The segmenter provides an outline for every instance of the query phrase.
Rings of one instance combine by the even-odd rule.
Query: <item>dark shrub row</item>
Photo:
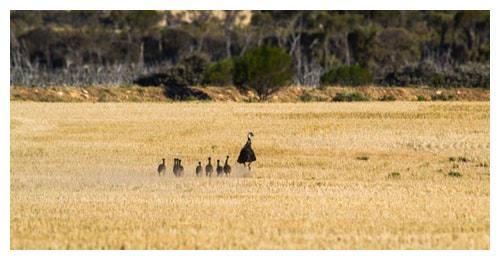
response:
[[[455,66],[440,67],[430,62],[423,62],[418,64],[409,65],[405,67],[399,72],[395,72],[387,74],[386,77],[379,81],[379,84],[391,86],[401,86],[424,85],[439,87],[469,87],[490,88],[490,78],[489,65],[480,63],[468,63]]]

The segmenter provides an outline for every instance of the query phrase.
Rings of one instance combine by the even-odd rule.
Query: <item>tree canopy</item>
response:
[[[186,57],[194,54],[204,56],[208,64],[243,57],[249,50],[264,46],[281,48],[290,56],[293,69],[292,83],[317,86],[324,74],[343,66],[359,66],[369,71],[375,84],[402,84],[401,75],[408,76],[406,72],[427,64],[431,74],[440,74],[443,84],[461,84],[456,73],[467,67],[466,71],[478,71],[474,78],[489,79],[490,33],[490,11],[337,11],[11,11],[10,27],[11,82],[15,84],[23,84],[34,78],[47,79],[47,84],[70,81],[51,78],[72,71],[83,72],[87,70],[121,73],[125,71],[133,76],[127,78],[110,75],[96,78],[96,83],[106,79],[125,80],[116,83],[130,83],[136,75],[151,72],[160,72],[166,68],[178,65]],[[35,73],[37,77],[28,77],[26,73]],[[219,82],[228,83],[227,79],[221,80],[219,75]],[[411,77],[420,77],[418,73],[413,73]],[[424,82],[412,79],[408,82]]]

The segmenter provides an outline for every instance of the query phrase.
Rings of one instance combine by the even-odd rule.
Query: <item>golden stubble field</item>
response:
[[[95,104],[11,102],[11,249],[488,249],[490,235],[489,102],[376,102],[354,103],[107,103]],[[194,177],[195,165],[200,159],[205,166],[207,156],[222,160],[228,153],[235,174],[228,178]],[[234,162],[249,130],[255,133],[253,144],[257,157],[250,176]],[[171,172],[173,157],[182,157],[187,176],[176,179]],[[157,177],[156,169],[162,157],[167,159],[168,176]],[[459,172],[461,177],[449,176],[449,172]]]

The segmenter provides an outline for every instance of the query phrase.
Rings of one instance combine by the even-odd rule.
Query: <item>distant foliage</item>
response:
[[[321,77],[321,83],[324,85],[330,85],[353,86],[357,86],[366,85],[372,83],[372,76],[369,70],[358,65],[351,66],[340,66],[330,70]]]
[[[210,64],[206,70],[203,80],[204,85],[227,86],[232,85],[233,83],[234,61],[231,59],[226,59]]]
[[[247,52],[240,58],[236,59],[234,66],[234,74],[233,76],[234,84],[239,87],[245,89],[254,89],[262,100],[263,100],[287,84],[290,83],[293,75],[292,68],[292,58],[286,53],[284,49],[264,46],[265,47],[259,47]]]
[[[212,11],[186,11],[186,15],[179,15],[172,11],[139,10],[127,11],[48,11],[12,10],[10,14],[10,47],[11,85],[37,85],[41,86],[62,85],[74,86],[108,84],[130,84],[138,75],[157,73],[175,74],[191,84],[231,85],[229,60],[238,59],[250,50],[267,46],[280,48],[291,57],[292,76],[291,81],[297,85],[313,86],[336,85],[356,86],[374,83],[390,86],[426,85],[440,87],[453,87],[457,86],[489,88],[490,36],[490,11],[444,11],[436,10],[378,11],[306,10],[288,11],[270,10],[245,12],[232,10],[222,11],[217,15]],[[239,15],[249,15],[249,24],[237,24]],[[193,75],[190,79],[178,74]],[[184,59],[194,54],[190,62]],[[176,68],[167,73],[166,68]],[[195,63],[187,66],[183,62]]]
[[[164,72],[160,72],[141,76],[134,80],[134,83],[143,86],[177,86],[200,85],[203,79],[203,76],[208,62],[205,56],[197,54],[193,54],[183,58],[178,65],[169,68],[164,70]]]
[[[417,63],[405,66],[401,71],[389,73],[384,79],[379,82],[383,85],[396,86],[406,86],[425,85],[437,87],[470,87],[489,88],[490,84],[489,68],[489,64],[473,63],[469,63],[452,66],[451,65],[443,66],[439,66],[429,61]]]

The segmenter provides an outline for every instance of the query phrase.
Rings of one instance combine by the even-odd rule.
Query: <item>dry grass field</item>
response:
[[[11,249],[488,249],[490,236],[489,102],[373,102],[351,103],[109,103],[51,103],[11,102]],[[231,177],[194,177],[194,167],[200,159],[205,166],[207,156],[222,160],[229,153],[234,173]],[[234,162],[250,129],[255,134],[253,145],[257,158],[250,175]],[[181,157],[187,173],[178,179],[171,173],[173,157]],[[160,178],[155,170],[163,157],[167,159],[168,175]]]

